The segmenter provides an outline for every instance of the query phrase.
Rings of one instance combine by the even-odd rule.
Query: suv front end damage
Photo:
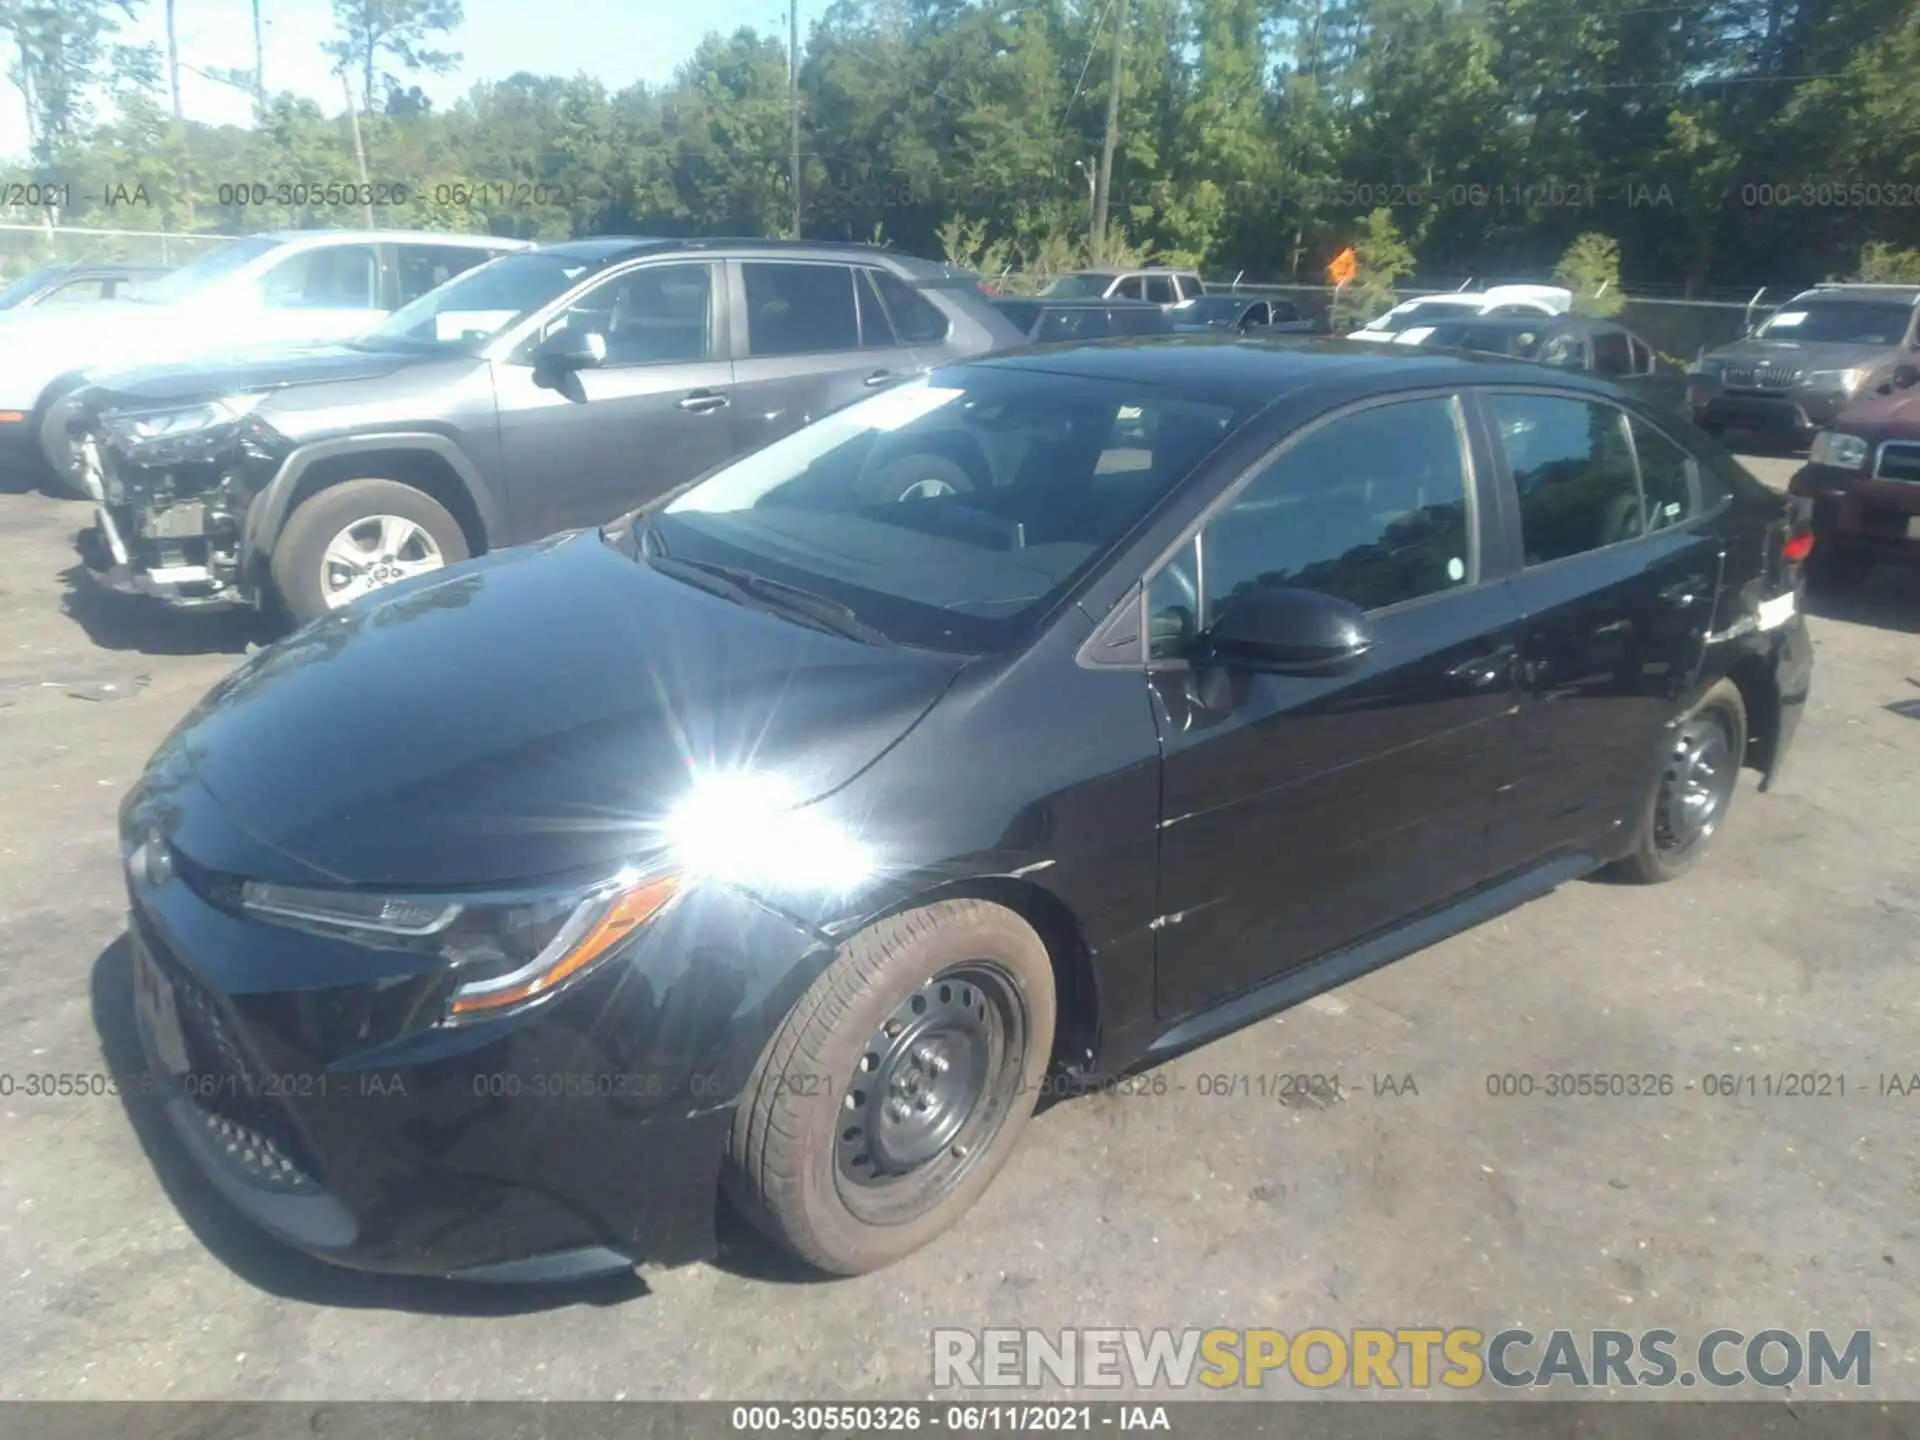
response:
[[[156,411],[103,410],[97,402],[75,405],[70,423],[76,476],[96,506],[95,525],[81,532],[77,544],[87,569],[106,587],[188,608],[253,604],[255,598],[244,571],[242,539],[247,508],[272,469],[271,432],[249,418],[258,397],[246,396]]]

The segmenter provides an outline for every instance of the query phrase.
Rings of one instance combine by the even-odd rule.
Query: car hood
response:
[[[224,825],[257,841],[244,866],[256,878],[416,887],[501,885],[618,863],[657,847],[655,826],[701,771],[752,767],[809,801],[844,784],[906,734],[947,688],[963,663],[955,657],[857,643],[739,605],[667,577],[584,531],[409,581],[322,619],[253,656],[209,694],[153,758],[145,784],[192,779],[219,804]]]
[[[263,346],[229,353],[216,360],[185,360],[111,370],[98,369],[87,372],[88,407],[95,411],[156,408],[237,394],[277,390],[301,385],[382,378],[429,357],[401,353],[369,351],[339,344],[303,346]]]
[[[1911,388],[1886,395],[1870,394],[1854,401],[1843,412],[1831,428],[1868,439],[1895,438],[1920,438],[1920,388]]]
[[[0,312],[0,386],[23,387],[37,397],[38,389],[57,376],[105,356],[149,349],[165,342],[172,317],[168,308],[118,301],[66,306],[37,307]],[[0,394],[0,403],[26,398],[24,393],[15,395]]]
[[[1708,362],[1745,364],[1782,363],[1805,369],[1829,368],[1842,369],[1873,362],[1891,353],[1887,348],[1842,341],[1808,341],[1766,338],[1750,338],[1710,350],[1704,358]]]

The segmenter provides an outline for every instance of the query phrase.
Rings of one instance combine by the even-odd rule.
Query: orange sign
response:
[[[1357,270],[1357,260],[1353,246],[1347,246],[1327,266],[1327,275],[1329,283],[1338,286],[1344,285],[1353,279]]]

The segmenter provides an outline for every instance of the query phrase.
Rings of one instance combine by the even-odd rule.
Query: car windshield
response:
[[[1903,341],[1913,309],[1906,304],[1851,301],[1817,301],[1809,303],[1795,303],[1777,312],[1756,330],[1756,338],[1837,342],[1895,347]]]
[[[437,351],[452,354],[476,354],[488,341],[559,298],[596,267],[594,260],[563,254],[524,250],[476,267],[406,305],[354,343],[357,348],[377,350]]]
[[[207,287],[225,280],[257,258],[281,247],[284,242],[274,236],[253,236],[233,241],[130,291],[126,298],[140,303],[169,304],[178,302]]]
[[[1171,395],[1147,383],[975,364],[938,371],[842,409],[734,463],[634,522],[655,554],[743,570],[826,597],[896,643],[964,653],[987,653],[1011,647],[1246,416],[1241,410]]]
[[[33,294],[51,278],[66,268],[57,264],[41,267],[26,274],[0,290],[0,309],[10,308]]]
[[[1040,292],[1042,297],[1064,299],[1095,299],[1103,297],[1115,278],[1111,275],[1099,274],[1070,274],[1058,277]]]

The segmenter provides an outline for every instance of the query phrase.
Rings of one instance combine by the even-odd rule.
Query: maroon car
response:
[[[1811,503],[1815,540],[1809,577],[1837,587],[1858,584],[1877,562],[1920,568],[1920,368],[1902,364],[1889,381],[1851,403],[1812,443],[1809,463],[1792,477],[1790,493]]]

